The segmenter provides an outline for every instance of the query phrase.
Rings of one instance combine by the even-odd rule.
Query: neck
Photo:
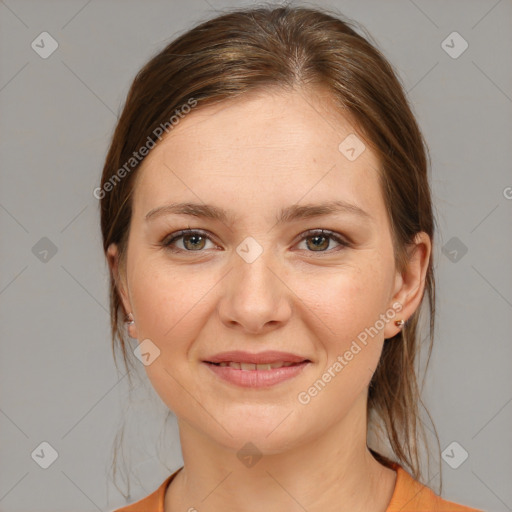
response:
[[[293,447],[281,450],[277,453],[264,453],[256,463],[254,459],[243,464],[237,456],[238,449],[228,448],[216,442],[184,421],[179,421],[180,435],[184,466],[167,489],[165,500],[165,512],[181,510],[244,512],[255,510],[271,510],[276,512],[333,511],[360,511],[385,512],[394,490],[396,473],[377,462],[370,453],[366,444],[366,395],[357,408],[353,407],[341,423],[333,425],[318,437],[299,442]],[[240,448],[246,442],[240,441]]]

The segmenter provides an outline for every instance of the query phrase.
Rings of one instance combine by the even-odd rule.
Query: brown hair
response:
[[[147,63],[135,77],[114,133],[104,166],[101,184],[101,226],[105,253],[112,242],[118,245],[121,269],[124,264],[131,214],[131,200],[138,164],[121,178],[119,171],[140,147],[155,139],[158,128],[192,99],[200,106],[237,97],[248,92],[278,86],[287,89],[320,86],[329,91],[337,106],[354,120],[363,138],[377,155],[381,165],[379,177],[390,221],[397,270],[403,270],[407,263],[406,250],[420,230],[427,233],[433,243],[435,221],[432,209],[427,160],[428,150],[397,75],[365,30],[366,38],[356,33],[356,22],[341,20],[339,15],[304,7],[260,6],[232,11],[204,22],[174,40]],[[370,384],[368,399],[368,422],[380,421],[395,458],[411,472],[416,479],[420,479],[418,435],[426,442],[419,412],[421,401],[415,366],[421,349],[417,330],[420,312],[419,307],[395,337],[385,341],[380,361]],[[113,354],[118,341],[129,374],[124,332],[119,316],[124,314],[114,277],[110,274],[110,304]],[[435,285],[431,253],[425,281],[430,321],[427,366],[433,344],[435,309]],[[390,467],[390,458],[372,450],[375,458]]]

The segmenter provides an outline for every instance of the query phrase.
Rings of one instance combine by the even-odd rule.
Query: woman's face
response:
[[[250,440],[263,453],[277,453],[318,437],[353,413],[363,418],[367,388],[379,359],[384,339],[399,332],[393,320],[410,317],[418,303],[398,312],[405,299],[402,277],[395,271],[390,228],[378,180],[378,161],[368,146],[354,137],[355,127],[339,114],[320,92],[267,92],[191,111],[149,154],[138,171],[122,292],[125,310],[132,313],[136,322],[129,332],[140,341],[147,374],[158,395],[177,416],[180,423],[229,448],[238,449]],[[283,351],[309,362],[283,370],[239,369],[208,364],[217,354],[239,350],[253,355],[268,351]],[[321,215],[303,207],[335,202],[343,202],[349,207]],[[187,210],[206,215],[192,215],[159,209],[177,203],[193,203],[199,206]],[[286,361],[288,356],[270,356],[271,361]],[[180,239],[179,230],[194,230]],[[264,374],[276,380],[262,384]],[[225,219],[210,214],[225,211]],[[247,356],[230,356],[233,361]],[[117,254],[113,245],[109,256]]]

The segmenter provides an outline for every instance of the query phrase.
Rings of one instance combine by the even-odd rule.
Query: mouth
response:
[[[279,360],[262,363],[254,363],[242,361],[203,361],[203,364],[210,370],[212,375],[226,383],[242,388],[265,389],[292,379],[302,374],[311,363],[310,359],[302,359],[299,361],[287,361]]]
[[[292,353],[277,351],[266,351],[257,353],[253,353],[242,351],[231,351],[219,353],[207,358],[203,362],[220,367],[228,367],[240,370],[250,371],[265,370],[270,370],[279,368],[299,365],[308,362],[312,362],[308,358]]]
[[[216,377],[230,384],[246,388],[267,388],[301,375],[304,370],[312,363],[311,359],[295,354],[278,351],[268,351],[256,353],[252,353],[241,351],[231,351],[216,354],[202,361]]]
[[[228,361],[219,362],[217,363],[209,361],[204,361],[208,364],[220,367],[228,367],[239,370],[248,371],[255,371],[270,370],[284,367],[297,366],[301,365],[310,361],[306,359],[300,362],[278,361],[267,363],[260,364]]]

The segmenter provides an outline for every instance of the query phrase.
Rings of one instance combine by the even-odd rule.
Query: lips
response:
[[[239,369],[243,369],[250,370],[278,368],[282,366],[290,366],[299,364],[305,362],[309,362],[310,360],[302,356],[295,354],[277,351],[268,351],[257,353],[251,353],[240,351],[231,351],[216,354],[203,362],[214,364],[220,366],[230,366]],[[257,366],[263,366],[260,368]]]
[[[210,373],[222,381],[242,388],[265,389],[300,376],[313,362],[296,355],[283,355],[283,353],[268,353],[250,354],[237,352],[239,353],[232,353],[228,356],[225,354],[219,354],[209,359],[224,359],[228,358],[242,359],[246,359],[250,358],[259,360],[280,358],[301,360],[296,362],[290,362],[277,361],[261,364],[231,361],[222,361],[217,363],[205,361],[203,363]]]
[[[227,362],[213,363],[209,362],[209,364],[213,364],[220,367],[228,367],[240,370],[248,371],[252,371],[259,370],[257,371],[275,369],[284,367],[295,366],[301,363],[286,362],[282,361],[277,361],[272,363],[258,364],[239,362]]]

